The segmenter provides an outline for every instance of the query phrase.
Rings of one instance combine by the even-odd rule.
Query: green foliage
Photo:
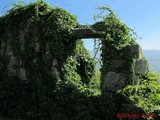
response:
[[[134,85],[134,86],[129,85],[123,89],[118,91],[118,93],[122,94],[123,95],[133,101],[136,105],[144,110],[146,111],[144,112],[150,113],[155,112],[153,111],[160,108],[160,93],[159,95],[160,91],[160,75],[156,73],[149,72],[144,78],[141,78],[141,83],[138,85]]]
[[[136,35],[129,27],[119,20],[112,10],[108,7],[101,7],[99,8],[102,12],[100,14],[94,17],[95,21],[98,19],[103,19],[99,22],[95,23],[92,27],[95,31],[96,32],[97,32],[101,34],[103,38],[102,40],[106,40],[112,43],[112,44],[115,48],[120,49],[126,46],[131,44],[135,44],[135,40],[137,37]],[[102,14],[105,12],[107,12],[105,11],[109,12],[108,14],[104,15]]]
[[[92,116],[89,113],[85,117],[83,115],[86,114],[83,110],[89,112],[88,105],[95,98],[87,98],[90,96],[94,96],[95,89],[90,87],[91,79],[95,71],[95,63],[85,48],[81,40],[74,40],[73,30],[78,24],[76,17],[71,15],[61,8],[53,8],[41,0],[35,3],[32,3],[26,6],[20,5],[15,5],[15,7],[8,11],[8,13],[0,18],[0,32],[1,36],[0,41],[1,50],[0,59],[0,108],[1,114],[3,114],[16,119],[27,120],[59,120],[66,119],[64,120],[79,119],[83,116],[86,119]],[[22,68],[26,70],[26,77],[23,81],[19,78],[18,71]],[[13,58],[18,62],[13,66],[9,66],[13,59]],[[54,70],[59,71],[58,76],[53,74]],[[53,61],[55,62],[56,66],[52,67]],[[16,72],[12,74],[11,70],[15,70]],[[13,69],[8,70],[8,66]]]
[[[99,94],[100,96],[101,92],[100,86],[101,82],[100,84],[101,79],[101,75],[100,71],[96,70],[96,72],[92,78],[90,83],[90,87],[94,90],[93,94],[94,92],[94,95],[98,95]]]
[[[101,94],[100,85],[104,82],[100,82],[110,65],[114,56],[119,56],[119,55],[127,45],[136,44],[129,28],[116,17],[110,9],[104,7],[100,8],[105,11],[107,9],[110,13],[106,16],[102,17],[100,13],[99,17],[104,20],[92,26],[94,30],[102,35],[102,45],[102,62],[104,63],[101,70],[102,74],[101,76],[99,71],[95,71],[95,63],[84,46],[82,40],[74,40],[73,28],[80,26],[75,16],[73,16],[61,8],[53,8],[42,0],[38,0],[36,3],[32,3],[28,5],[16,5],[5,15],[0,18],[0,47],[1,52],[0,57],[0,112],[3,114],[15,119],[24,120],[103,120],[107,120],[114,117],[117,109],[115,103],[110,103],[110,95]],[[150,94],[150,99],[154,100],[158,105],[159,99],[158,87],[151,92],[155,92],[156,99]],[[21,81],[19,73],[22,68],[26,70],[26,78]],[[140,91],[145,93],[144,84],[143,87],[139,85],[139,87],[136,86],[137,94],[141,97]],[[134,93],[134,88],[130,87],[129,94]],[[152,82],[150,88],[155,88],[156,83]],[[15,66],[10,66],[10,63],[14,61],[14,60],[18,62],[13,65]],[[142,106],[146,101],[137,102]],[[148,76],[147,79],[151,79],[151,75]],[[145,85],[149,84],[146,80]],[[106,62],[110,60],[110,63]],[[132,66],[126,66],[129,68]],[[137,96],[136,99],[140,99]],[[141,98],[145,100],[145,97]],[[134,100],[135,98],[130,97]],[[11,72],[13,68],[13,73]]]
[[[101,80],[101,86],[103,86],[105,77],[108,71],[114,71],[114,72],[127,74],[128,84],[131,84],[131,79],[132,79],[130,75],[131,75],[130,70],[134,73],[135,58],[129,58],[127,54],[128,50],[127,51],[127,46],[135,45],[138,44],[134,41],[137,39],[137,35],[134,33],[132,29],[131,29],[125,24],[117,18],[117,17],[112,10],[108,7],[101,7],[99,8],[102,12],[98,15],[94,17],[96,23],[90,27],[96,32],[100,34],[101,34],[102,38],[99,40],[95,39],[95,44],[94,49],[96,54],[97,53],[102,50],[101,55],[101,60],[102,66],[101,71],[102,75]],[[122,67],[115,69],[113,69],[113,61],[117,61],[115,60],[123,61],[127,61],[125,65]],[[107,13],[107,14],[105,13],[106,11]],[[98,19],[98,23],[97,21]]]

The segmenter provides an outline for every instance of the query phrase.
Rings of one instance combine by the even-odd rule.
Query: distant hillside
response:
[[[148,61],[150,65],[150,71],[154,71],[160,73],[160,50],[143,50],[143,53],[146,58]]]
[[[160,60],[160,50],[143,50],[143,54],[145,55],[148,60]]]
[[[147,59],[149,64],[150,64],[150,71],[154,71],[160,73],[160,50],[143,50],[143,53],[146,58]],[[94,57],[94,52],[93,51],[89,51],[92,57],[93,55]],[[100,69],[100,65],[98,62],[97,67],[97,69]],[[97,56],[97,58],[100,58],[100,53],[98,53]]]

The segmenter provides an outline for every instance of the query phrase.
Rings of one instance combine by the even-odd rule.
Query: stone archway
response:
[[[59,69],[58,59],[54,58],[57,54],[54,57],[52,56],[53,52],[64,49],[60,48],[54,51],[53,50],[51,45],[54,45],[52,41],[49,41],[46,42],[47,31],[43,30],[44,33],[39,32],[43,36],[39,36],[37,31],[40,30],[37,24],[38,22],[33,23],[29,18],[26,22],[22,22],[24,25],[24,27],[21,26],[18,32],[15,36],[16,42],[12,43],[12,47],[16,47],[14,54],[8,42],[11,42],[9,38],[12,38],[12,34],[8,34],[7,28],[4,30],[0,29],[5,35],[1,39],[1,47],[4,49],[1,49],[1,53],[5,53],[4,54],[1,59],[7,64],[3,64],[7,72],[5,73],[7,77],[11,75],[17,76],[24,81],[27,76],[31,77],[33,81],[33,88],[35,95],[33,94],[33,98],[37,98],[40,102],[41,98],[41,94],[48,90],[48,86],[43,86],[43,80],[47,79],[41,74],[47,74],[47,78],[53,75],[59,76]],[[137,45],[127,46],[121,50],[113,50],[110,42],[106,41],[102,41],[104,48],[102,52],[103,62],[102,71],[102,82],[101,86],[102,90],[102,94],[106,100],[104,104],[110,105],[109,111],[111,111],[115,116],[119,112],[127,112],[129,113],[137,110],[136,106],[125,101],[122,101],[121,96],[117,95],[116,91],[123,88],[129,84],[138,84],[138,77],[145,75],[146,69],[147,61],[142,59],[141,48]],[[74,40],[85,38],[101,38],[101,35],[95,32],[90,28],[81,27],[83,28],[74,28]],[[33,71],[28,70],[29,72],[28,74],[27,71],[24,67],[29,68],[29,65],[31,66]],[[67,39],[62,47],[64,47],[66,43],[71,43]],[[29,57],[22,54],[23,53],[31,54]],[[29,44],[31,49],[28,49],[28,45],[24,46],[25,43]],[[67,36],[57,36],[62,39]],[[35,75],[40,68],[39,75]],[[11,26],[6,23],[4,27]],[[41,41],[39,41],[42,37],[46,38]],[[16,37],[20,35],[20,39],[16,39]],[[20,17],[19,16],[12,19],[10,21]],[[73,46],[69,45],[68,50]],[[19,51],[23,52],[17,55],[16,52],[20,53]],[[57,33],[49,37],[54,37]],[[52,42],[52,44],[48,45],[49,42]],[[34,31],[33,37],[31,33]],[[29,39],[30,35],[32,38],[34,39]],[[20,58],[24,58],[23,62]],[[50,86],[50,82],[46,84]],[[3,25],[3,21],[0,25],[4,26]],[[66,51],[61,51],[65,54]],[[44,68],[48,71],[43,71]],[[32,62],[33,64],[27,64]],[[16,28],[12,31],[17,30]],[[63,55],[59,58],[64,57]],[[3,68],[0,66],[2,71]],[[50,71],[49,74],[46,72]],[[42,77],[43,79],[38,80]],[[58,41],[59,41],[59,39],[55,39]],[[36,54],[38,56],[33,56]],[[48,82],[50,78],[46,81]],[[37,100],[35,104],[37,105]],[[9,29],[8,27],[9,31],[12,27]],[[46,18],[43,19],[46,20]],[[65,41],[60,41],[63,42]]]
[[[106,49],[102,49],[102,64],[103,64],[101,72],[102,76],[101,80],[101,84],[102,94],[104,94],[108,100],[108,104],[112,103],[111,107],[111,111],[115,112],[115,114],[122,113],[132,113],[130,114],[136,113],[141,114],[146,113],[141,109],[134,105],[131,101],[123,100],[122,96],[117,95],[117,90],[121,89],[127,86],[128,85],[138,85],[140,81],[139,80],[140,77],[144,76],[148,72],[147,67],[148,63],[146,62],[148,61],[143,58],[142,50],[140,46],[138,45],[129,45],[124,48],[121,50],[112,50],[111,43],[108,41],[102,41],[103,46]],[[101,35],[97,33],[91,28],[86,28],[82,27],[84,28],[78,28],[74,29],[76,39],[93,38],[101,38]],[[138,120],[141,118],[137,118]]]
[[[139,76],[143,76],[146,74],[147,70],[147,60],[145,60],[141,57],[143,56],[141,47],[138,45],[130,45],[126,46],[123,50],[117,51],[116,56],[115,53],[112,53],[112,50],[108,49],[107,48],[110,48],[110,43],[107,41],[103,41],[102,43],[106,48],[107,51],[101,51],[105,53],[104,56],[109,56],[109,57],[105,59],[105,63],[103,60],[103,66],[107,66],[106,71],[106,73],[102,73],[106,78],[108,82],[109,83],[105,86],[108,92],[109,91],[116,92],[117,90],[122,88],[128,84],[133,85],[138,84],[138,78]],[[101,35],[97,33],[91,28],[87,28],[83,27],[84,28],[76,28],[74,29],[75,39],[98,38],[101,38]],[[130,79],[129,81],[125,81],[126,79]],[[129,68],[133,67],[133,69],[132,70]],[[133,59],[134,59],[134,61],[130,61]],[[119,70],[121,71],[118,71]],[[113,76],[115,77],[112,77]]]

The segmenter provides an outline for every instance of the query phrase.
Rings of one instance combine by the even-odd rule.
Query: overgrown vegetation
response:
[[[127,45],[136,44],[135,40],[131,33],[131,30],[115,16],[113,12],[108,8],[101,7],[102,10],[108,10],[110,13],[105,16],[97,16],[102,17],[102,21],[92,26],[96,32],[99,32],[102,36],[102,60],[103,64],[101,72],[103,73],[95,71],[95,63],[85,48],[81,40],[74,40],[73,28],[80,26],[75,17],[64,10],[60,8],[53,8],[46,3],[40,0],[38,2],[23,6],[24,5],[17,5],[13,8],[5,15],[0,18],[0,51],[1,49],[0,58],[0,113],[8,116],[17,120],[93,120],[108,120],[115,117],[117,110],[113,103],[110,103],[109,98],[105,93],[101,94],[100,83],[101,76],[102,76],[102,80],[112,61],[111,59],[121,53]],[[156,93],[154,94],[149,93],[148,96],[156,95],[159,99],[158,89],[155,85],[159,77],[154,78],[150,77],[153,74],[148,75],[142,83],[142,84],[137,87],[131,86],[137,89],[136,94],[139,95],[138,99],[142,99],[144,102],[136,101],[136,97],[130,93],[130,97],[126,95],[125,91],[127,91],[128,87],[122,90],[122,94],[132,99],[140,105],[140,108],[146,102],[155,104],[154,106],[160,102],[156,101],[156,100],[148,102],[143,96],[140,91],[144,85],[146,88],[142,90],[149,90]],[[27,75],[22,77],[19,73],[25,73]],[[153,88],[148,88],[148,84]],[[108,64],[105,62],[111,60]],[[127,66],[128,68],[133,66]],[[147,106],[145,109],[148,110]]]
[[[110,41],[115,48],[120,49],[128,45],[135,44],[136,44],[135,39],[136,41],[137,37],[136,33],[125,24],[121,21],[120,21],[112,10],[108,7],[100,7],[98,8],[102,11],[99,15],[95,16],[94,17],[94,18],[96,22],[93,26],[92,24],[92,28],[101,34],[104,41],[105,40]],[[108,14],[102,15],[106,12],[108,12]],[[101,21],[97,21],[97,20],[101,19]]]
[[[105,74],[110,71],[122,72],[126,72],[124,73],[127,74],[127,84],[130,84],[117,92],[119,94],[125,96],[125,99],[128,100],[128,97],[135,105],[136,103],[137,107],[141,108],[147,113],[152,113],[155,111],[153,110],[158,110],[160,109],[160,105],[159,101],[160,101],[159,95],[160,91],[159,92],[160,86],[160,79],[159,74],[157,74],[150,72],[143,76],[139,79],[140,83],[138,85],[134,85],[133,81],[135,78],[135,63],[137,58],[135,57],[136,58],[128,57],[131,55],[126,54],[127,48],[126,50],[126,46],[134,45],[138,45],[137,44],[135,40],[139,38],[138,37],[134,31],[128,27],[122,22],[121,22],[110,8],[106,7],[100,7],[100,10],[102,10],[101,14],[97,16],[95,16],[95,20],[103,19],[101,20],[103,21],[99,21],[92,26],[93,29],[97,32],[102,35],[102,39],[100,40],[95,39],[95,53],[96,53],[101,50],[102,52],[101,56],[103,65],[102,66],[101,70],[102,74],[101,82],[102,90],[103,92],[103,87],[105,78]],[[125,66],[125,68],[115,69],[112,68],[112,62],[116,60],[125,60],[128,62]],[[110,13],[104,16],[103,13],[105,12],[107,11]]]
[[[105,80],[104,79],[106,78],[104,78],[107,72],[112,71],[118,72],[116,73],[122,72],[125,74],[127,74],[128,84],[131,84],[131,77],[135,77],[133,76],[131,76],[130,70],[132,69],[133,74],[134,72],[135,58],[130,57],[127,52],[128,52],[128,49],[126,49],[127,46],[136,45],[137,45],[137,42],[136,41],[138,38],[135,32],[125,24],[121,21],[118,18],[112,10],[108,7],[102,7],[98,8],[102,11],[100,14],[94,17],[96,22],[92,27],[94,30],[100,34],[101,34],[102,38],[99,40],[96,39],[95,42],[95,53],[99,52],[97,51],[102,51],[101,54],[101,61],[102,65],[101,72],[102,74],[101,85],[103,85]],[[113,69],[112,67],[113,62],[117,60],[119,60],[119,62],[124,61],[126,61],[126,65],[117,69]],[[97,20],[101,20],[102,21],[97,21]],[[108,14],[105,13],[107,12]]]
[[[120,93],[134,102],[138,107],[143,108],[143,111],[144,109],[146,113],[153,113],[155,109],[156,110],[159,110],[160,108],[160,75],[156,73],[150,72],[145,76],[146,77],[141,78],[141,82],[137,85],[129,85],[123,89],[118,91],[118,93]]]
[[[39,1],[36,3],[32,3],[26,6],[21,5],[17,5],[13,8],[5,15],[0,18],[0,32],[1,36],[0,41],[1,50],[0,61],[0,74],[1,78],[0,83],[0,113],[16,119],[28,120],[33,119],[56,120],[65,119],[80,119],[78,114],[82,114],[82,109],[87,109],[89,96],[94,96],[96,87],[90,85],[92,77],[95,71],[95,63],[85,48],[81,40],[74,40],[72,29],[79,25],[76,18],[61,8],[53,8],[43,1]],[[24,73],[23,80],[20,79]],[[80,108],[82,104],[84,107]],[[22,71],[23,74],[19,75]]]

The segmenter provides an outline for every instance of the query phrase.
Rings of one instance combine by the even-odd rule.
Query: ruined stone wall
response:
[[[84,119],[91,120],[95,119],[104,120],[116,119],[117,113],[133,113],[131,112],[143,113],[144,111],[136,107],[133,103],[117,93],[117,91],[129,85],[136,85],[140,83],[139,78],[143,77],[147,72],[147,61],[143,58],[142,51],[139,45],[135,44],[129,36],[130,30],[118,20],[114,18],[114,22],[110,23],[110,18],[102,24],[108,26],[97,26],[98,30],[104,27],[105,34],[101,34],[92,30],[91,28],[76,28],[80,27],[75,18],[67,12],[59,8],[54,9],[43,2],[39,2],[23,7],[14,10],[5,16],[0,17],[0,79],[0,112],[2,111],[4,115],[13,117],[24,120],[36,119],[47,120],[57,120],[61,119],[68,120],[72,119],[75,120],[79,120]],[[89,38],[91,37],[106,38],[106,40],[101,39],[102,41],[102,61],[103,65],[101,71],[102,78],[101,79],[101,86],[102,94],[95,95],[94,87],[100,87],[95,85],[94,80],[90,86],[91,79],[94,74],[95,63],[85,48],[80,38]],[[119,33],[124,33],[119,37],[118,38]]]
[[[69,98],[74,95],[73,100],[76,100],[76,97],[80,94],[79,89],[84,87],[89,84],[90,80],[94,74],[95,68],[95,64],[93,60],[85,48],[81,40],[75,40],[72,31],[78,24],[76,17],[70,14],[66,11],[60,8],[53,8],[49,5],[42,1],[38,1],[40,2],[30,4],[25,6],[21,5],[17,7],[13,8],[5,15],[0,17],[0,86],[0,114],[17,119],[30,120],[42,119],[47,120],[56,119],[56,115],[52,114],[62,114],[64,115],[59,115],[60,119],[65,118],[64,113],[68,115],[67,112],[62,113],[62,111],[68,111],[67,104]],[[50,112],[49,108],[56,112]],[[59,106],[62,102],[63,105]]]
[[[144,59],[143,56],[141,47],[138,45],[133,45],[127,46],[120,50],[114,48],[110,43],[111,42],[103,41],[104,48],[102,49],[103,65],[101,70],[102,72],[102,85],[101,83],[102,90],[104,95],[108,96],[108,102],[111,111],[115,111],[112,113],[116,115],[119,113],[127,113],[131,114],[136,113],[140,114],[144,113],[144,111],[136,106],[128,99],[122,97],[121,95],[117,94],[117,91],[121,89],[122,89],[128,85],[138,85],[140,82],[140,77],[145,76],[145,73],[146,75],[148,71],[147,68],[147,60]]]

